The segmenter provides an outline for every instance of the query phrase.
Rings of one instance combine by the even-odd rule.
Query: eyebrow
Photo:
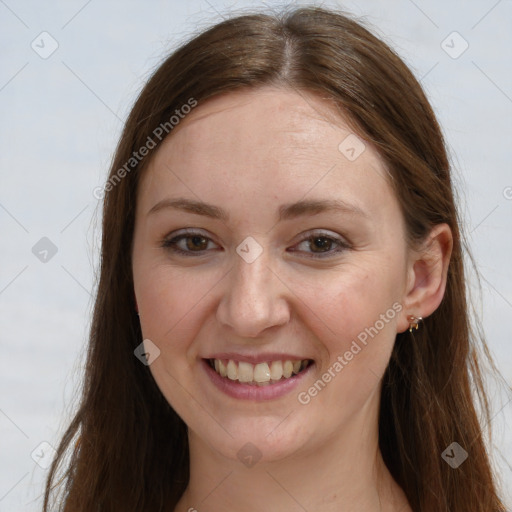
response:
[[[365,218],[369,217],[367,213],[357,206],[345,202],[341,200],[326,199],[324,200],[304,200],[280,206],[278,212],[278,221],[290,220],[302,216],[312,216],[324,212],[335,211],[351,215],[357,215]],[[183,198],[177,198],[175,199],[164,199],[155,204],[149,211],[147,215],[150,215],[164,209],[175,209],[220,220],[226,222],[229,220],[229,214],[221,208],[204,202]]]

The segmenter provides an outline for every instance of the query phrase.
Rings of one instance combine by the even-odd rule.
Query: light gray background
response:
[[[1,342],[0,381],[0,511],[38,511],[45,472],[30,456],[43,441],[55,446],[67,423],[83,362],[83,351],[88,331],[98,251],[98,202],[91,192],[104,181],[121,127],[138,90],[164,56],[187,36],[216,21],[229,11],[247,7],[265,7],[263,2],[205,0],[156,2],[81,0],[50,2],[0,0],[0,168],[1,172],[0,209],[2,248],[0,255],[0,330]],[[512,109],[512,4],[511,0],[448,1],[403,0],[324,2],[324,6],[337,5],[366,19],[387,42],[391,43],[422,81],[443,127],[455,166],[455,180],[465,227],[482,279],[482,295],[475,298],[477,314],[481,316],[491,351],[509,384],[512,380],[512,272],[510,266],[512,247],[512,175],[511,171]],[[506,489],[512,489],[511,395],[493,386],[493,457]],[[42,237],[48,237],[59,251],[46,262],[39,261],[31,249]],[[45,60],[31,48],[33,40],[40,54],[51,50],[52,39],[39,35],[46,30],[58,44],[58,49]],[[45,444],[34,453],[43,467],[52,451]],[[512,504],[512,492],[507,490],[506,497]],[[265,3],[277,8],[278,2]]]

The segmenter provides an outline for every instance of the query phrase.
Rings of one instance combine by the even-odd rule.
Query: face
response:
[[[257,447],[263,459],[274,460],[314,450],[348,428],[375,428],[381,382],[397,333],[405,328],[402,301],[407,286],[408,258],[403,218],[384,166],[375,150],[356,135],[325,101],[313,95],[268,87],[255,90],[232,93],[209,100],[192,111],[158,149],[145,171],[138,191],[133,249],[133,274],[136,299],[147,352],[159,353],[149,367],[163,395],[189,427],[189,433],[203,448],[233,460],[248,441]]]

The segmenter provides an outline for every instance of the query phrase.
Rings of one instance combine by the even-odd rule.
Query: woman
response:
[[[101,272],[94,314],[82,403],[61,444],[46,487],[45,510],[50,510],[51,487],[69,447],[75,445],[65,471],[61,511],[319,510],[410,511],[502,511],[473,399],[473,390],[485,398],[467,311],[461,237],[442,134],[423,91],[403,62],[381,41],[348,17],[319,8],[300,8],[281,16],[247,15],[221,22],[177,50],[160,66],[141,93],[127,121],[105,188]]]

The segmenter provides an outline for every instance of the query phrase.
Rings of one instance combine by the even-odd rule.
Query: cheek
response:
[[[302,298],[311,311],[309,318],[317,317],[316,325],[323,331],[319,338],[329,344],[330,352],[342,350],[352,339],[356,339],[361,332],[377,323],[378,330],[387,332],[393,330],[397,316],[396,311],[397,307],[392,307],[399,297],[396,291],[399,289],[397,276],[390,274],[390,269],[384,270],[385,265],[372,266],[368,265],[365,268],[362,264],[358,267],[344,268],[339,271],[327,272],[324,277],[319,273],[312,280],[302,279],[303,284],[297,287],[296,295]],[[386,315],[382,321],[381,315]]]
[[[138,268],[134,267],[134,282],[138,305],[143,337],[151,339],[160,349],[164,360],[168,360],[170,365],[175,366],[177,358],[181,359],[180,368],[184,368],[183,358],[187,359],[190,365],[195,362],[196,355],[194,342],[206,320],[205,315],[209,314],[209,295],[215,292],[215,287],[224,274],[217,269],[179,268],[166,264],[142,265]]]
[[[190,397],[181,387],[191,388],[189,383],[197,356],[194,343],[203,322],[199,317],[202,309],[202,301],[206,300],[205,293],[213,285],[207,285],[205,279],[196,274],[165,265],[134,268],[134,282],[138,305],[143,338],[151,340],[160,350],[159,356],[150,364],[150,370],[157,385],[168,402],[178,411],[187,411],[191,408]]]
[[[306,394],[301,395],[302,404],[312,399],[321,410],[337,411],[344,416],[359,409],[378,388],[382,376],[388,364],[396,336],[398,315],[402,308],[397,291],[399,280],[398,273],[383,266],[354,268],[340,273],[338,279],[316,281],[314,285],[300,291],[313,312],[308,315],[312,322],[309,327],[328,352],[328,357],[321,362],[320,379],[311,388],[300,390]]]

